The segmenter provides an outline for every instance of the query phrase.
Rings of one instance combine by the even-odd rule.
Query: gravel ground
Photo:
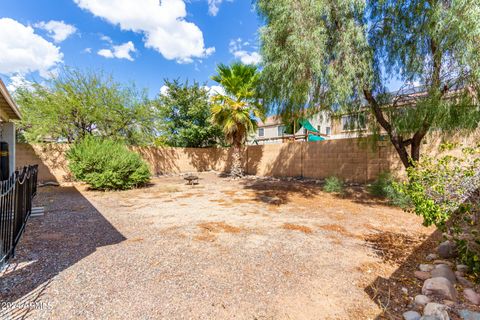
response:
[[[351,189],[345,197],[323,193],[318,185],[305,182],[250,179],[232,181],[212,173],[200,174],[200,185],[186,186],[182,177],[156,177],[148,188],[119,192],[93,192],[80,185],[41,188],[36,203],[46,207],[45,217],[31,219],[12,263],[0,276],[0,301],[4,304],[0,318],[65,319],[373,319],[382,313],[382,308],[374,302],[367,289],[378,277],[387,278],[399,268],[398,262],[387,259],[367,239],[384,235],[423,239],[434,231],[423,227],[418,218],[369,198],[359,189]]]

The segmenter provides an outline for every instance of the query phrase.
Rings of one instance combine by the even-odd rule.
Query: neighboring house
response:
[[[367,136],[372,133],[367,124],[367,117],[371,116],[367,107],[362,107],[358,112],[354,113],[331,116],[326,112],[320,112],[300,121],[305,123],[296,131],[295,135],[283,135],[284,127],[280,117],[268,117],[264,124],[260,121],[257,133],[249,139],[249,144],[262,144],[279,143],[296,140],[297,141],[312,141],[307,134],[313,130],[317,131],[314,134],[329,140],[352,138],[357,138],[363,136]],[[428,94],[423,87],[417,87],[405,91],[402,95],[392,96],[391,103],[384,105],[383,108],[402,108],[411,107],[415,105],[418,99],[425,97]],[[455,89],[448,93],[449,97],[455,97],[456,92],[461,89]],[[385,134],[384,130],[380,130],[380,134]]]
[[[21,116],[18,108],[9,93],[3,81],[0,78],[0,152],[0,157],[8,156],[8,161],[0,161],[0,178],[8,177],[15,169],[15,144],[16,140],[15,135],[15,127],[14,120],[20,120]],[[8,163],[8,166],[5,164]]]
[[[331,138],[332,130],[332,120],[330,116],[327,112],[320,112],[318,113],[313,115],[308,118],[307,119],[314,129],[316,129],[319,133],[321,135],[329,139]],[[306,134],[307,129],[306,128],[302,126],[296,133],[298,135],[302,134]]]
[[[249,144],[263,144],[282,143],[282,138],[284,135],[285,127],[282,122],[281,118],[277,116],[272,116],[266,118],[264,122],[260,121],[258,123],[258,128],[256,133],[249,138]]]
[[[273,116],[266,118],[265,122],[259,121],[257,132],[249,138],[249,144],[276,144],[291,141],[304,141],[309,139],[307,133],[313,133],[309,130],[319,131],[314,133],[316,135],[322,136],[322,139],[329,139],[332,129],[330,116],[324,112],[320,112],[306,119],[311,127],[308,129],[300,125],[297,129],[295,135],[285,133],[285,126],[280,116]]]

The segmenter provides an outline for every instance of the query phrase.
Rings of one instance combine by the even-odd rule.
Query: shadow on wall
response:
[[[7,302],[19,301],[29,303],[33,302],[42,303],[48,303],[48,301],[42,301],[42,293],[59,273],[82,260],[94,252],[100,247],[117,244],[125,240],[125,237],[112,226],[96,208],[74,187],[47,187],[41,188],[35,204],[46,206],[45,216],[41,218],[31,218],[27,225],[25,233],[18,246],[15,258],[11,260],[7,269],[0,274],[0,301]],[[28,317],[29,308],[7,308],[0,311],[0,319],[23,319]]]
[[[216,156],[216,150],[212,148],[194,149],[196,148],[185,148],[183,150],[188,158],[191,166],[198,172],[209,171],[207,170],[212,170],[212,167],[215,167],[217,161]]]
[[[244,147],[242,161],[246,173],[251,175],[281,177],[302,177],[320,179],[335,175],[347,180],[358,182],[364,182],[375,179],[380,171],[391,169],[395,159],[389,147],[383,147],[374,152],[360,147],[354,139],[346,139],[304,143],[296,142],[287,143]],[[147,147],[132,147],[133,151],[137,152],[148,162],[152,175],[160,175],[174,173],[197,172],[212,170],[223,172],[230,172],[233,152],[232,148],[169,148]],[[62,144],[41,144],[37,145],[17,144],[17,165],[39,164],[39,182],[55,181],[60,183],[71,180],[65,155],[68,145]]]
[[[39,144],[35,145],[25,144],[16,144],[16,164],[17,168],[29,165],[37,164],[39,167],[39,174],[38,178],[39,182],[54,181],[60,183],[66,181],[71,181],[71,176],[68,169],[68,162],[66,158],[66,152],[68,149],[68,145],[64,144],[55,144]]]
[[[232,156],[232,151],[228,148],[167,148],[145,147],[132,148],[141,155],[150,166],[153,175],[159,175],[173,173],[198,172],[213,170],[224,172],[229,172]]]
[[[303,143],[291,142],[293,143],[275,144],[269,145],[249,146],[247,152],[248,157],[247,162],[247,173],[252,175],[281,177],[295,177],[302,176],[302,169]]]
[[[170,173],[175,173],[180,172],[180,168],[178,163],[179,157],[177,150],[173,148],[149,147],[133,147],[132,149],[140,154],[145,161],[149,164],[152,175],[160,175]]]

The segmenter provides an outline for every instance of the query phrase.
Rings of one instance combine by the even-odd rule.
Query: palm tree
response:
[[[217,65],[217,74],[211,78],[223,87],[225,94],[217,94],[212,97],[212,122],[219,125],[222,129],[226,139],[233,147],[231,175],[235,177],[239,177],[243,175],[242,160],[242,152],[243,146],[249,134],[253,133],[257,128],[257,118],[264,119],[264,114],[263,109],[260,105],[257,93],[257,88],[259,80],[259,73],[256,66],[252,65],[247,65],[237,62],[229,66],[223,64]]]

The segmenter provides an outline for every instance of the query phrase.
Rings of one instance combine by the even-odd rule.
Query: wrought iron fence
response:
[[[26,223],[32,211],[32,201],[37,191],[37,185],[38,165],[27,166],[17,171],[10,176],[8,180],[0,181],[0,268],[4,266],[8,259],[14,255],[15,249],[25,229]]]

